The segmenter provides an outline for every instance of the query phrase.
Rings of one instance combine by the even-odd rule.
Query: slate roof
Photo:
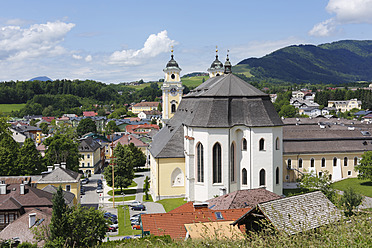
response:
[[[121,138],[114,141],[114,148],[119,143],[122,145],[130,145],[128,144],[132,143],[137,147],[146,147],[149,145],[145,143],[138,139],[132,135],[128,134],[129,135],[123,135]]]
[[[210,78],[187,95],[183,97],[181,102],[175,114],[165,125],[153,139],[150,150],[151,154],[156,158],[184,157],[183,150],[183,138],[184,140],[183,126],[211,128],[229,128],[237,125],[241,125],[249,127],[261,127],[282,126],[283,124],[281,120],[277,114],[269,96],[231,73],[226,75]]]
[[[17,237],[21,243],[26,242],[35,243],[36,241],[34,238],[33,228],[34,229],[44,225],[48,226],[50,222],[52,214],[46,211],[40,211],[36,209],[32,209],[25,214],[21,216],[16,220],[5,227],[0,233],[0,239],[2,240],[11,239]],[[29,228],[29,214],[33,213],[37,214],[36,215],[36,220],[40,220],[31,228]],[[39,248],[44,245],[44,241],[37,242]]]
[[[223,210],[215,211],[211,210],[194,212],[176,213],[145,214],[141,216],[142,225],[143,231],[149,231],[151,235],[159,236],[166,235],[170,235],[172,239],[184,239],[186,236],[186,230],[183,224],[202,223],[211,222],[228,221],[232,221],[236,220],[240,217],[247,212],[247,209],[234,209],[230,210]],[[217,219],[215,212],[220,212],[223,219]]]
[[[52,194],[30,186],[25,184],[25,194],[20,194],[20,184],[8,184],[7,187],[7,194],[0,195],[0,209],[5,211],[9,207],[14,209],[14,207],[19,207],[19,205],[23,207],[52,207]],[[15,200],[9,200],[9,198],[13,198]]]
[[[283,129],[283,154],[302,154],[325,153],[363,152],[372,150],[372,128],[354,128],[354,130],[348,130],[348,126],[333,125],[322,128],[318,126],[300,125],[296,126],[285,126]],[[366,133],[363,131],[369,131],[369,135]]]
[[[52,171],[46,174],[43,174],[42,177],[37,183],[43,183],[43,184],[48,183],[52,183],[71,182],[78,182],[80,179],[81,175],[78,173],[74,171],[68,169],[60,168],[62,167],[57,167]]]
[[[101,145],[97,141],[92,138],[94,137],[88,137],[84,139],[82,139],[81,138],[80,143],[78,147],[80,153],[81,152],[93,152],[97,150],[97,149],[101,147]]]
[[[65,201],[66,204],[69,205],[72,203],[73,203],[73,198],[74,200],[75,196],[72,192],[64,191],[63,189],[63,194]],[[48,185],[41,190],[51,193],[52,194],[53,194],[57,192],[58,188],[54,186],[49,184],[50,185]]]
[[[209,208],[213,210],[233,209],[244,208],[252,208],[259,203],[268,201],[272,200],[281,199],[282,197],[278,195],[263,188],[258,188],[256,189],[240,190],[221,196],[211,199],[207,201],[209,204]]]
[[[288,197],[259,204],[248,212],[238,220],[233,223],[234,225],[238,224],[242,224],[247,217],[256,210],[264,214],[265,218],[271,222],[277,230],[289,234],[293,234],[316,228],[320,226],[325,225],[340,220],[341,216],[340,212],[326,197],[322,192],[317,191],[310,193]]]

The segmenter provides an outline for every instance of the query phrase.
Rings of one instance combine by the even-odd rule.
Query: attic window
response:
[[[370,131],[361,131],[362,135],[365,136],[370,136],[372,135],[368,132]]]
[[[224,219],[221,212],[215,212],[215,217],[216,215],[217,220],[223,220]]]

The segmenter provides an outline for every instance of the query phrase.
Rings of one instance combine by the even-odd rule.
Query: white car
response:
[[[98,193],[102,193],[103,191],[103,189],[101,188],[99,188],[95,191]]]
[[[140,213],[138,214],[133,215],[130,219],[130,221],[137,220],[139,220],[140,215],[145,214],[147,213]]]
[[[141,205],[142,203],[138,201],[134,201],[128,205],[131,207]]]
[[[118,228],[118,224],[112,224],[109,226],[117,229]]]

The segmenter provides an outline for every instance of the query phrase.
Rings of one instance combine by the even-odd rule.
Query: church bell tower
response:
[[[178,64],[174,59],[173,49],[172,47],[171,54],[171,59],[167,64],[165,69],[163,69],[165,76],[163,86],[161,87],[162,91],[163,111],[162,116],[163,120],[166,120],[172,118],[178,107],[182,99],[182,94],[184,88],[180,79],[180,73],[181,69]]]

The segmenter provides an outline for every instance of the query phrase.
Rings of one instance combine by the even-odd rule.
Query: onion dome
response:
[[[167,63],[166,68],[174,67],[179,68],[179,67],[178,63],[174,60],[174,57],[172,53],[170,61]]]
[[[216,58],[212,64],[211,63],[210,69],[222,69],[223,67],[223,65],[221,61],[219,61],[218,56],[217,54],[216,57]]]
[[[228,74],[232,73],[232,68],[231,64],[229,60],[228,53],[227,56],[226,61],[224,67],[225,67],[224,74]]]

